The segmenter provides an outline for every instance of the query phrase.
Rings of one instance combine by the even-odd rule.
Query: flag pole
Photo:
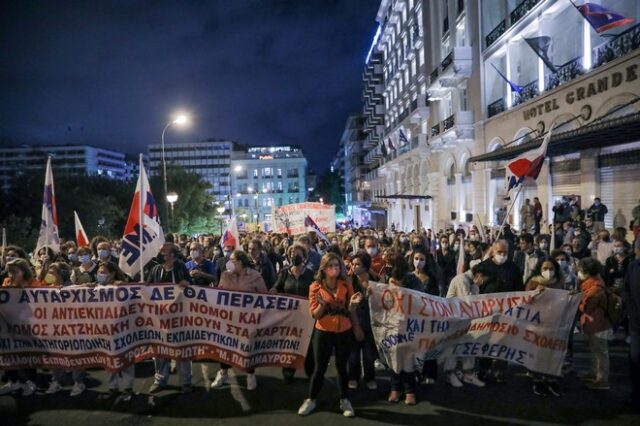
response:
[[[144,183],[144,179],[142,179],[142,174],[144,173],[143,156],[144,155],[140,154],[139,159],[139,180],[140,184],[139,199],[139,253],[140,275],[140,283],[144,282],[144,274],[143,255],[144,243],[143,245],[144,225],[144,196],[145,192]]]
[[[6,229],[4,226],[2,229],[2,245],[0,255],[0,265],[3,269],[5,265],[5,258],[6,260],[5,253],[5,249],[7,244],[6,241]]]
[[[519,187],[519,188],[514,197],[514,199],[509,208],[501,225],[499,229],[499,231],[496,237],[496,241],[499,240],[503,233],[505,225],[512,210],[515,205],[517,199],[521,192],[524,187],[524,181]]]

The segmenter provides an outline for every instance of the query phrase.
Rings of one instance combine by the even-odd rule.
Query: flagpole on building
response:
[[[139,159],[139,180],[140,184],[139,199],[139,251],[140,277],[140,282],[144,282],[144,275],[143,252],[144,246],[143,242],[144,228],[144,206],[145,208],[144,197],[145,192],[144,183],[144,179],[142,179],[142,175],[144,172],[143,156],[144,155],[140,154]]]

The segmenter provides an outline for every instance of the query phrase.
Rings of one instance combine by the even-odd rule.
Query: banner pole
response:
[[[144,190],[145,192],[143,174],[144,173],[143,156],[144,155],[140,154],[139,159],[139,170],[140,168],[139,177],[140,186],[139,197],[139,246],[140,282],[143,283],[144,281],[144,273],[143,254],[144,246],[143,242],[144,228]]]

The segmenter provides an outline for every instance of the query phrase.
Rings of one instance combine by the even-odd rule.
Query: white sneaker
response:
[[[10,381],[3,385],[0,389],[0,395],[3,395],[15,392],[21,389],[22,385],[18,382],[14,382]]]
[[[348,389],[354,390],[358,388],[358,381],[354,380],[349,380],[348,383]]]
[[[385,370],[386,368],[383,363],[379,361],[381,360],[376,359],[374,362],[374,368],[377,370]]]
[[[81,394],[85,391],[86,387],[84,383],[75,383],[70,393],[70,396],[73,397],[77,396]]]
[[[62,390],[63,389],[59,382],[55,380],[52,380],[48,388],[45,392],[45,394],[52,395],[50,394],[54,394]]]
[[[22,396],[30,396],[34,394],[36,390],[36,384],[29,380],[22,385]]]
[[[376,390],[377,388],[377,384],[375,380],[373,380],[366,383],[366,387],[370,390]]]
[[[485,383],[479,379],[475,373],[471,374],[464,374],[462,379],[464,383],[470,384],[479,387],[484,387]]]
[[[348,417],[353,417],[355,416],[355,412],[349,400],[347,399],[341,399],[340,402],[340,408],[343,412],[343,416]]]
[[[456,388],[460,388],[464,386],[463,384],[458,377],[455,372],[449,372],[447,376],[448,380],[452,387]]]
[[[211,384],[211,388],[217,388],[223,386],[223,385],[228,383],[229,379],[228,373],[223,372],[223,370],[219,370],[214,380]]]
[[[311,399],[305,399],[303,403],[300,407],[297,413],[301,416],[306,416],[308,415],[315,410],[316,406],[316,404],[315,400]]]
[[[257,379],[255,374],[248,374],[247,377],[246,382],[247,380],[247,389],[250,390],[255,390],[257,387]]]

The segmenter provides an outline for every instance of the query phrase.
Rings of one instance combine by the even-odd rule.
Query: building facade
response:
[[[230,172],[232,152],[235,144],[230,140],[211,139],[200,142],[165,144],[164,151],[167,167],[180,167],[188,171],[199,175],[210,184],[210,192],[215,198],[218,203],[228,203],[230,192]],[[162,156],[162,148],[161,144],[148,145],[148,152],[150,171],[151,175],[162,175],[163,171]]]
[[[368,171],[368,167],[364,164],[364,158],[365,152],[363,146],[365,136],[363,132],[364,128],[365,118],[362,114],[352,114],[347,120],[340,145],[344,147],[344,166],[343,177],[345,210],[344,214],[349,219],[360,225],[370,225],[370,215],[369,210],[371,198],[370,189],[365,183],[364,177]]]
[[[233,151],[231,163],[231,184],[233,205],[232,209],[241,220],[248,223],[271,224],[273,209],[284,205],[305,202],[307,198],[307,161],[302,150],[298,147],[292,146],[274,146],[270,147],[249,147]]]
[[[528,182],[515,202],[511,222],[520,226],[519,207],[525,198],[539,197],[545,208],[547,222],[554,203],[563,195],[574,196],[586,209],[597,196],[610,208],[605,223],[610,228],[616,216],[625,221],[640,198],[640,185],[634,184],[640,176],[638,116],[640,87],[637,77],[640,29],[632,24],[606,31],[611,37],[601,37],[570,2],[558,0],[460,0],[454,1],[382,0],[376,19],[380,29],[371,50],[382,55],[383,67],[384,126],[380,142],[365,141],[365,161],[370,169],[365,179],[372,190],[372,208],[386,211],[386,225],[406,230],[424,228],[440,229],[461,223],[497,223],[497,210],[505,205],[504,168],[510,159],[541,144],[543,134],[554,128],[548,151],[550,156],[537,181]],[[639,22],[640,3],[621,0],[601,0],[598,4]],[[544,40],[553,71],[529,44],[534,39]],[[518,86],[516,92],[505,79]]]
[[[12,178],[21,174],[38,170],[45,170],[47,159],[51,155],[54,176],[103,176],[114,179],[127,179],[127,164],[124,153],[116,151],[85,145],[63,145],[33,146],[23,145],[18,147],[0,148],[0,188],[7,188]]]

